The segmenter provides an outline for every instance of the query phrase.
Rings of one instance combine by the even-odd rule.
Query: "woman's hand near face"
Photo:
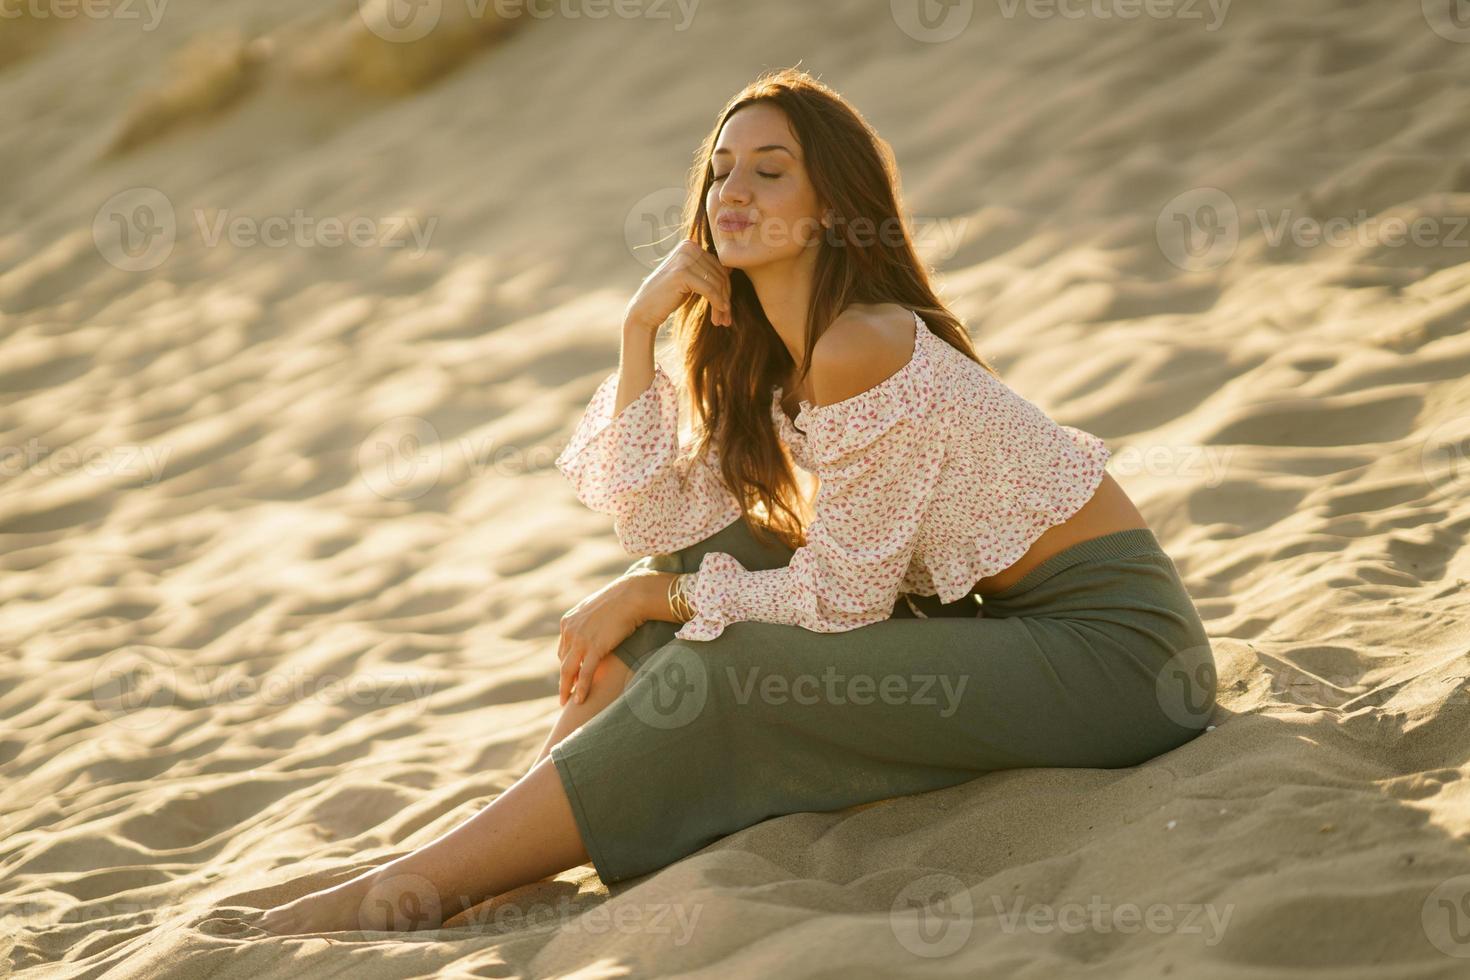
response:
[[[630,573],[622,576],[588,596],[563,615],[560,621],[560,636],[557,654],[560,664],[559,702],[564,706],[572,695],[578,703],[586,701],[598,663],[648,619],[643,611],[641,599],[645,593],[637,579],[641,573]]]
[[[727,326],[731,324],[730,269],[719,262],[717,257],[689,238],[678,244],[644,280],[625,311],[624,324],[654,331],[693,293],[701,295],[710,303],[712,323]]]

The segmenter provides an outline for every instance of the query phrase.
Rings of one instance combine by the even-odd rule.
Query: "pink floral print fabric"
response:
[[[817,632],[842,632],[887,619],[899,594],[937,595],[948,603],[970,594],[975,582],[1012,565],[1048,527],[1064,522],[1092,498],[1112,453],[1100,437],[1059,423],[932,332],[916,312],[914,350],[906,365],[880,383],[849,399],[820,407],[802,399],[794,424],[781,408],[782,388],[772,386],[772,421],[796,464],[817,474],[819,482],[806,545],[796,550],[786,567],[751,571],[723,552],[705,553],[689,594],[697,614],[675,633],[680,639],[711,640],[734,621],[792,624]],[[618,375],[615,370],[598,388],[567,447],[555,461],[585,506],[614,517],[615,532],[630,554],[669,553],[704,539],[742,516],[740,504],[720,482],[714,450],[695,460],[678,445],[676,387],[657,364],[653,385],[612,419]]]

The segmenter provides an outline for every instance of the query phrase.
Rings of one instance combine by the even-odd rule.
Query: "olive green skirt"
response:
[[[594,867],[608,884],[648,873],[760,821],[795,812],[826,811],[948,787],[996,770],[1029,767],[1119,768],[1139,765],[1196,737],[1207,725],[1217,695],[1215,665],[1207,633],[1173,563],[1149,529],[1128,529],[1076,544],[1044,561],[1003,593],[942,604],[937,597],[912,597],[924,616],[916,616],[901,596],[890,619],[846,632],[820,633],[789,625],[736,621],[710,642],[674,639],[677,624],[651,620],[632,633],[614,652],[636,671],[620,696],[550,751]],[[675,572],[696,570],[707,551],[728,552],[750,570],[782,567],[792,554],[781,545],[762,546],[739,519],[704,541],[675,553],[641,558],[632,567]]]

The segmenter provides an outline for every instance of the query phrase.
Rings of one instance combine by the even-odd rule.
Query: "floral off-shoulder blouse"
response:
[[[751,621],[796,625],[817,632],[841,632],[886,620],[900,595],[937,595],[948,604],[970,594],[975,582],[1013,565],[1048,527],[1064,522],[1091,499],[1112,453],[1100,437],[1060,423],[938,336],[917,313],[912,359],[882,382],[848,399],[820,407],[802,399],[794,424],[782,408],[783,388],[772,385],[770,416],[794,463],[820,477],[806,544],[781,568],[748,571],[729,553],[706,552],[688,594],[697,614],[675,633],[680,639],[711,640],[732,622]],[[721,481],[715,447],[697,459],[679,444],[677,386],[656,362],[653,384],[613,418],[618,371],[601,382],[566,447],[554,461],[584,506],[613,517],[615,533],[631,555],[664,554],[698,543],[741,517],[742,507]]]

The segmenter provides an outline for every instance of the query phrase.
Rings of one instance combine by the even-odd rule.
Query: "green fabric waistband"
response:
[[[1074,544],[1053,555],[1031,570],[1019,581],[1006,589],[988,596],[982,596],[982,600],[1001,600],[1021,594],[1066,568],[1087,561],[1125,558],[1150,553],[1165,553],[1150,528],[1131,528],[1106,534]]]

